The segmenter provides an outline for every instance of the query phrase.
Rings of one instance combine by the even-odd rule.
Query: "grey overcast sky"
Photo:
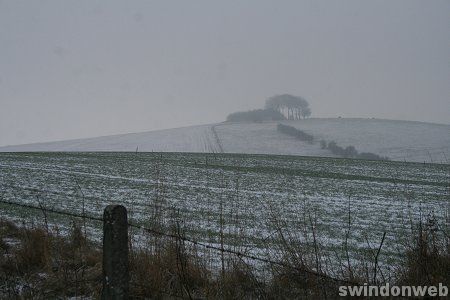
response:
[[[275,94],[288,93],[304,97],[310,102],[314,117],[370,117],[450,123],[450,0],[400,1],[260,1],[95,1],[91,0],[45,1],[0,0],[0,145],[47,141],[176,127],[222,121],[229,112],[262,107],[266,98]]]

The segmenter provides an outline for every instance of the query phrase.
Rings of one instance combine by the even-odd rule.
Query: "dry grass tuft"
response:
[[[429,216],[424,222],[420,222],[413,238],[412,244],[406,254],[406,264],[400,271],[400,282],[406,285],[437,285],[440,283],[450,285],[450,254],[449,250],[448,239],[439,239],[438,234],[439,229],[435,217]]]

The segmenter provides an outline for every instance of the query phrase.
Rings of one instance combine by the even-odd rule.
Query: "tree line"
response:
[[[369,152],[358,152],[354,146],[340,147],[335,141],[327,142],[323,140],[320,142],[322,150],[323,149],[327,149],[336,155],[347,158],[351,158],[371,160],[391,160],[387,157],[385,157]]]
[[[277,126],[277,130],[281,132],[295,137],[300,140],[305,141],[312,143],[314,139],[315,138],[311,135],[294,127],[282,124],[278,124]]]
[[[346,158],[362,159],[371,160],[389,160],[389,158],[385,157],[369,152],[358,152],[354,146],[340,147],[335,141],[327,142],[325,140],[321,140],[320,143],[322,149],[327,149],[332,153],[338,156]],[[282,124],[278,124],[277,127],[278,131],[295,137],[299,140],[308,142],[312,144],[314,140],[314,136],[296,128],[295,127]]]
[[[227,121],[232,122],[252,122],[273,121],[278,121],[285,120],[284,115],[277,111],[264,109],[257,109],[255,110],[245,111],[232,113],[227,116]]]

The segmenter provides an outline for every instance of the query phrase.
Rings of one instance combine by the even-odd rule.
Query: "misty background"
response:
[[[370,117],[450,123],[450,1],[221,1],[30,1],[0,0],[0,146],[4,145],[77,138],[178,127],[223,121],[230,112],[262,107],[266,98],[277,94],[288,93],[304,97],[310,103],[313,117]]]

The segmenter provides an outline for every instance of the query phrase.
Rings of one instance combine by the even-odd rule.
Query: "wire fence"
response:
[[[230,249],[213,245],[195,240],[179,234],[172,234],[128,222],[128,227],[138,229],[146,232],[150,234],[185,242],[196,246],[222,253],[233,255],[240,258],[243,258],[268,264],[291,269],[301,273],[328,280],[333,282],[350,285],[358,285],[358,283],[354,281],[343,279],[335,278],[323,273],[300,268],[296,266],[279,261],[248,254]],[[0,199],[0,203],[23,208],[43,211],[45,215],[48,212],[54,214],[98,222],[104,222],[103,218],[90,215],[74,213],[74,212],[59,210],[42,206],[36,206],[29,204],[21,203]]]

